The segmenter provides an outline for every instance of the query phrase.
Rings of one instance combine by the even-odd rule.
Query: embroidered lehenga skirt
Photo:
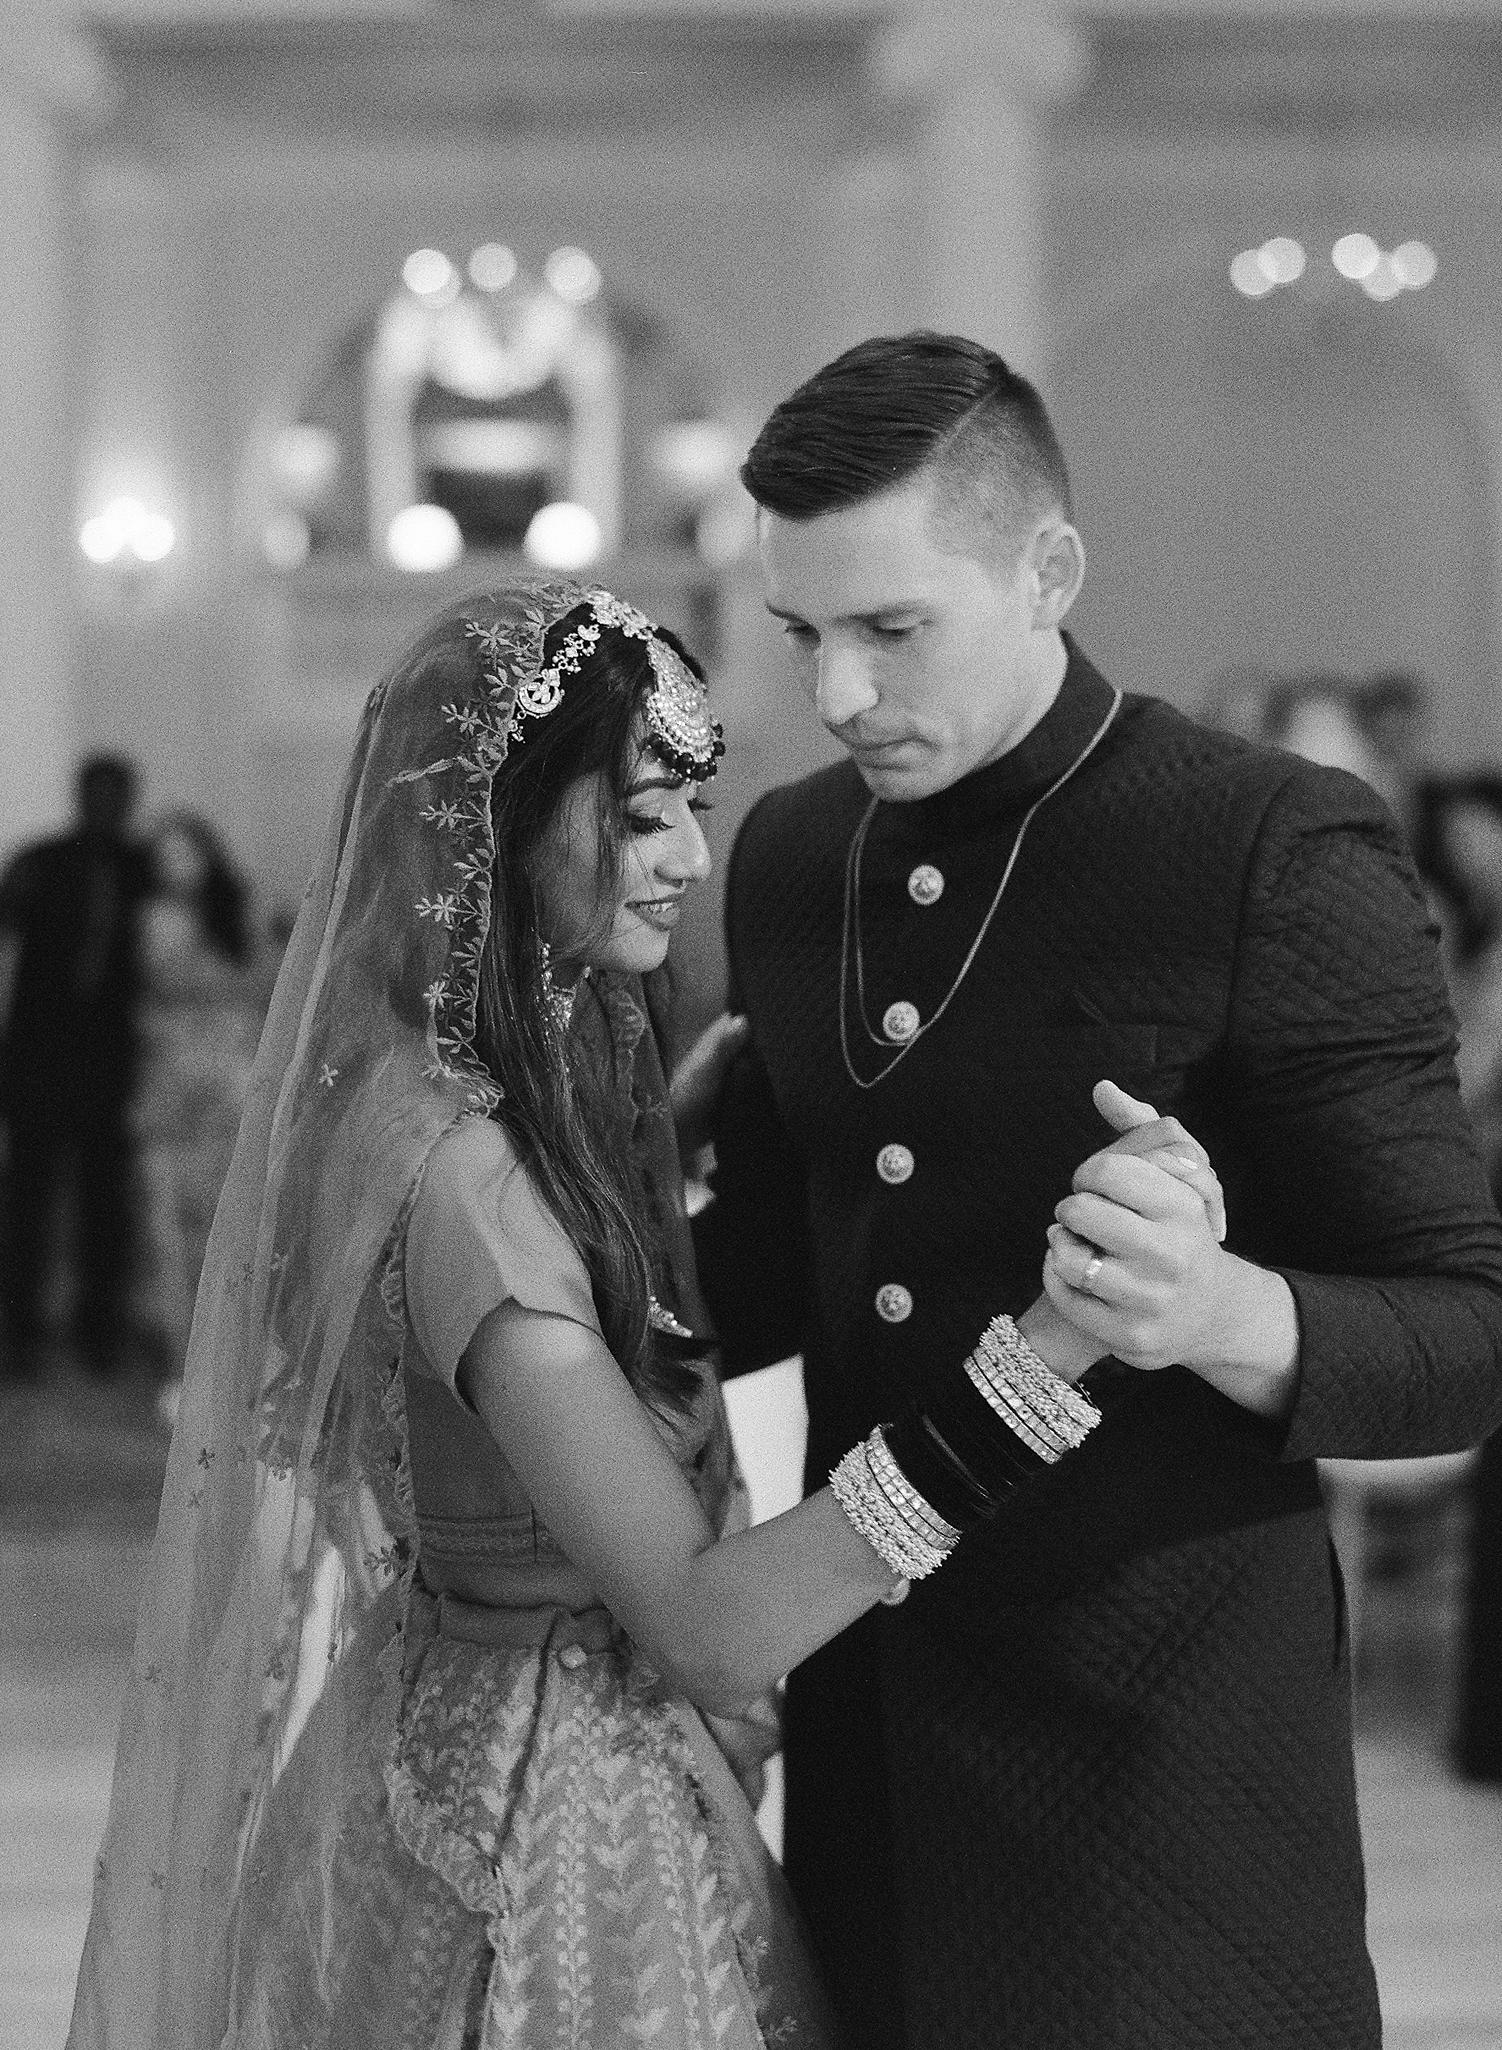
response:
[[[282,1819],[266,1833],[238,1953],[233,2050],[587,2050],[648,2043],[664,2050],[749,2050],[776,2043],[828,2050],[831,2038],[780,1874],[764,1849],[748,1802],[703,1721],[687,1703],[669,1697],[602,1611],[490,1609],[416,1591],[407,1609],[398,1736],[349,1792],[332,1842],[307,1831],[296,1790],[296,1755],[278,1789]],[[317,1743],[316,1709],[300,1742]]]

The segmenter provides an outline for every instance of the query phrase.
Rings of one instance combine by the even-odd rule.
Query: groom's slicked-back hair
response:
[[[974,555],[999,547],[1010,556],[1026,542],[1035,523],[1051,513],[1073,518],[1067,469],[1043,401],[1034,386],[994,352],[964,337],[917,331],[863,341],[819,370],[771,412],[742,466],[741,479],[759,507],[794,521],[807,520],[871,499],[926,472],[933,477],[935,524],[947,545]]]

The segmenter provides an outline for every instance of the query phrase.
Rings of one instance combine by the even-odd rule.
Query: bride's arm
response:
[[[743,1705],[893,1591],[895,1573],[852,1525],[828,1486],[767,1523],[716,1540],[702,1508],[614,1358],[598,1335],[569,1319],[532,1312],[510,1301],[485,1317],[462,1361],[457,1385],[494,1435],[555,1539],[654,1664],[700,1706],[725,1713]]]

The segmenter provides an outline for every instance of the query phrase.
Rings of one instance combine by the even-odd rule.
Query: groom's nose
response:
[[[832,730],[837,730],[876,706],[879,696],[871,677],[868,659],[862,649],[825,643],[819,650],[815,698],[815,707],[822,722]]]

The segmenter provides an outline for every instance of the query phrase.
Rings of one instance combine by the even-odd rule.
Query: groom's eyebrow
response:
[[[832,623],[836,625],[853,625],[872,624],[893,616],[921,610],[923,601],[915,597],[894,599],[863,611],[855,611],[838,616]],[[769,601],[764,601],[766,609],[772,616],[793,624],[805,625],[809,623],[802,615],[780,607]]]

